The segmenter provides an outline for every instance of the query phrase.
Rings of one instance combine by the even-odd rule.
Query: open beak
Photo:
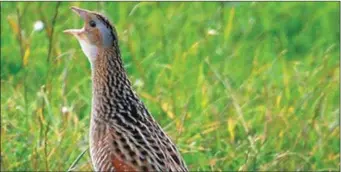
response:
[[[83,29],[68,29],[66,30],[65,30],[62,32],[76,36],[80,35],[83,31]]]
[[[87,20],[89,17],[89,11],[79,8],[75,7],[71,7],[72,10],[77,14],[85,21],[87,21]],[[83,32],[84,32],[84,29],[67,29],[69,30],[65,30],[62,32],[73,35],[77,37]]]
[[[91,13],[87,10],[79,8],[72,6],[74,7],[71,7],[72,10],[81,17],[85,20],[88,18],[88,14]]]

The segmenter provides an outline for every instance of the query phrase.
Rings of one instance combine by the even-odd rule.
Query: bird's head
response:
[[[96,57],[101,48],[110,48],[114,45],[117,40],[117,34],[115,29],[109,21],[102,15],[98,13],[91,11],[74,7],[70,8],[76,13],[84,20],[84,24],[83,28],[79,29],[70,29],[63,31],[76,37],[80,44],[84,53],[89,59],[91,61],[95,60]]]

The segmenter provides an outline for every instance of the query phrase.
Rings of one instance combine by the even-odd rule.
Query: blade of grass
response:
[[[88,149],[88,148],[84,150],[75,160],[72,164],[67,171],[69,172],[73,170],[79,161],[83,156]]]

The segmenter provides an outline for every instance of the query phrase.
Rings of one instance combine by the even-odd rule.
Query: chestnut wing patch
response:
[[[137,171],[136,169],[131,166],[127,164],[123,161],[118,158],[117,158],[114,156],[111,157],[111,162],[116,172],[117,171],[128,171],[130,172]]]

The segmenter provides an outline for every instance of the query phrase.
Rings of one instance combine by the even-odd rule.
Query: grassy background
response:
[[[91,166],[88,150],[81,156],[88,146],[88,134],[91,103],[91,91],[90,66],[75,39],[61,32],[65,29],[82,27],[82,21],[78,16],[70,11],[69,6],[76,6],[105,13],[117,28],[124,62],[135,89],[156,119],[177,144],[190,170],[340,170],[340,126],[339,122],[340,104],[339,76],[340,42],[340,11],[338,2],[247,2],[243,3],[217,2],[195,2],[191,3],[175,2],[142,2],[86,2],[63,2],[25,3],[1,2],[1,170],[58,170],[65,171],[71,167],[75,170],[90,170]],[[39,20],[44,22],[44,30],[33,30],[34,23]]]

